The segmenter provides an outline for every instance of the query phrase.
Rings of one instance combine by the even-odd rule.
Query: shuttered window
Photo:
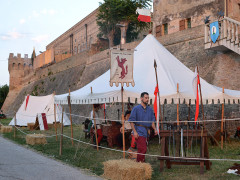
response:
[[[191,18],[188,18],[187,21],[187,28],[191,28]]]
[[[179,23],[179,30],[181,31],[185,29],[185,18],[183,21],[182,19]]]
[[[162,27],[163,26],[160,25],[156,26],[156,37],[162,36]]]
[[[164,35],[167,35],[168,33],[168,24],[167,23],[163,25],[164,27]]]

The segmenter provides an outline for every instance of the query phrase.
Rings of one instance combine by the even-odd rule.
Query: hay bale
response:
[[[27,123],[27,128],[31,131],[35,130],[34,129],[35,123]]]
[[[40,144],[45,144],[47,143],[45,135],[41,134],[29,134],[27,135],[26,136],[26,143],[31,145]]]
[[[56,125],[55,123],[55,122],[53,122],[53,126],[55,129],[55,125],[57,129],[58,128],[61,128],[62,124],[60,122],[56,122]]]
[[[8,133],[12,132],[12,126],[1,126],[1,133]]]
[[[124,179],[133,180],[140,180],[151,179],[152,173],[152,168],[150,164],[148,163],[139,163],[135,161],[128,159],[123,159],[119,160],[110,160],[103,163],[104,165],[104,172],[103,176],[108,179],[121,180],[126,180]]]

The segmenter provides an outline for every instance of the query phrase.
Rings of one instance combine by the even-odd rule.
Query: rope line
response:
[[[147,156],[152,157],[167,158],[175,160],[179,159],[182,160],[189,160],[206,161],[223,161],[236,162],[240,162],[240,160],[236,159],[215,159],[199,158],[194,158],[180,157],[168,156],[164,156],[153,154],[145,154],[133,152],[124,151],[110,148],[102,146],[97,146],[103,149],[109,150],[113,151],[118,152],[124,153],[122,152],[134,154],[143,155]],[[86,142],[73,138],[72,138],[68,136],[63,134],[57,134],[58,137],[59,136],[63,135],[62,136],[67,138],[78,142],[81,143],[92,146],[96,147],[97,145]],[[17,127],[15,125],[16,129],[17,129],[21,132],[26,135],[29,135],[29,134],[24,132]],[[52,137],[56,136],[56,135],[53,135],[49,136],[45,136],[48,137]],[[34,135],[35,134],[30,134],[30,135]]]
[[[205,120],[201,120],[197,121],[198,123],[205,122],[220,122],[223,120],[221,119],[216,119],[218,120],[211,119],[207,119]],[[94,118],[97,120],[104,121],[121,122],[123,121],[121,120],[108,119],[98,118]],[[92,119],[91,117],[87,116],[78,115],[74,114],[71,114],[71,116],[79,117],[84,118]],[[173,123],[177,123],[177,121],[162,121],[161,123],[161,121],[158,123],[164,124]],[[229,119],[224,119],[224,121],[239,121],[240,119],[240,118],[231,118],[233,119],[227,118]],[[186,120],[182,121],[180,119],[180,123],[195,123],[195,121],[190,121]],[[130,121],[133,122],[141,122],[148,123],[157,122],[155,121]],[[37,117],[35,116],[31,116],[18,113],[19,115],[27,117]],[[51,116],[55,114],[49,114],[47,115],[46,113],[46,116]],[[63,113],[56,113],[56,115],[60,115]],[[70,115],[70,113],[66,113],[65,111],[65,114]]]

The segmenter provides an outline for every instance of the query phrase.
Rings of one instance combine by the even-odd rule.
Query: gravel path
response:
[[[0,180],[59,180],[63,180],[67,179],[68,180],[83,179],[96,180],[101,178],[96,176],[88,175],[82,170],[66,165],[62,163],[46,157],[39,154],[33,151],[13,143],[5,139],[0,136]]]

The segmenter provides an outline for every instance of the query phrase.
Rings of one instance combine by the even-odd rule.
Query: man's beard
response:
[[[145,102],[143,101],[141,102],[147,106],[148,104],[148,102]]]

